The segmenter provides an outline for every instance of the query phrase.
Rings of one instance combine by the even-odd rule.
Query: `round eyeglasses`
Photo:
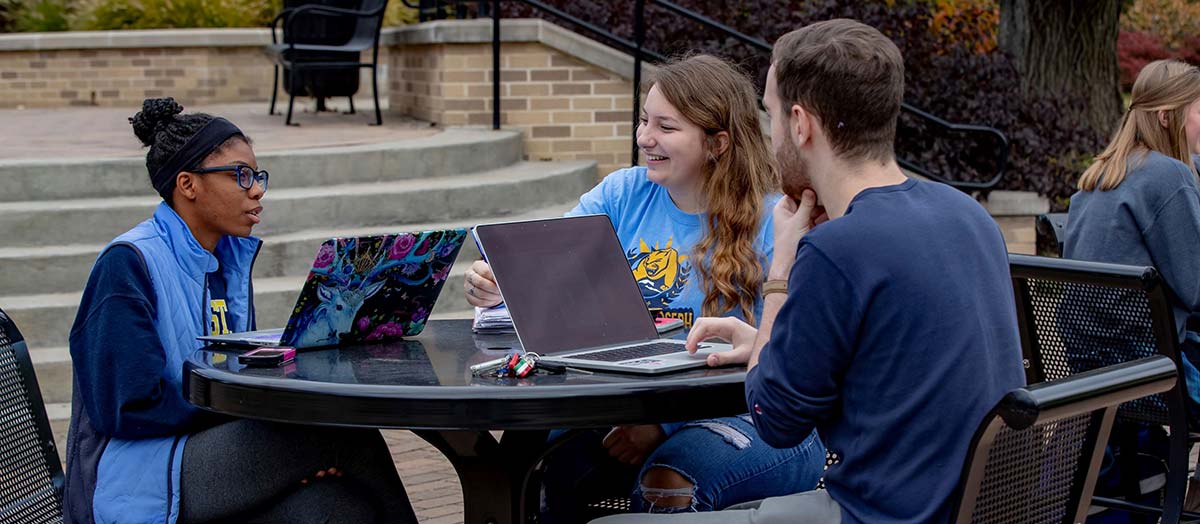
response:
[[[190,170],[191,173],[201,174],[217,172],[233,172],[229,175],[235,177],[239,186],[245,190],[251,189],[254,182],[259,184],[264,192],[267,190],[268,184],[269,173],[264,170],[257,171],[247,165],[226,165]]]

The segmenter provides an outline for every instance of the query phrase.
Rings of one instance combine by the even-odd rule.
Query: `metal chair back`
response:
[[[1154,268],[1009,254],[1028,384],[1064,378],[1080,372],[1161,354],[1178,364],[1181,358],[1171,307],[1165,286]],[[1171,426],[1173,413],[1181,415],[1179,422],[1186,423],[1183,388],[1179,386],[1168,395],[1160,395],[1132,402],[1122,407],[1119,413],[1120,418]]]
[[[285,78],[284,86],[289,95],[288,108],[285,124],[291,126],[296,94],[311,94],[318,98],[318,110],[324,110],[323,100],[331,86],[341,86],[339,96],[347,96],[351,114],[355,113],[353,97],[358,88],[357,69],[366,68],[370,69],[375,117],[374,125],[382,125],[378,83],[379,44],[383,22],[387,9],[388,0],[353,0],[355,9],[310,3],[284,9],[270,23],[272,44],[265,49],[275,63],[269,115],[274,113],[282,73]],[[301,71],[308,75],[319,69],[337,76],[305,79]],[[370,61],[364,61],[361,54],[370,49]],[[283,40],[276,31],[282,21]],[[309,87],[319,81],[324,87]],[[352,76],[337,75],[349,71]]]
[[[62,493],[64,478],[56,447],[25,341],[10,318],[0,309],[0,523],[43,523],[62,522]]]
[[[1177,522],[1187,475],[1188,426],[1181,358],[1168,291],[1155,268],[1010,254],[1010,263],[1028,384],[1056,380],[1090,370],[1161,354],[1177,364],[1178,378],[1175,387],[1161,394],[1138,399],[1121,405],[1117,419],[1170,427],[1169,469],[1163,509],[1163,523]],[[1120,501],[1105,499],[1096,503],[1109,507],[1148,512],[1148,507],[1138,508]],[[1123,474],[1135,475],[1132,460],[1122,464]],[[1125,444],[1131,437],[1123,433],[1120,438]],[[1135,481],[1124,489],[1137,490]]]
[[[388,0],[363,0],[358,10],[362,12],[373,14],[359,17],[356,22],[355,31],[352,42],[369,47],[377,47],[386,11]]]
[[[1067,524],[1084,522],[1118,404],[1170,389],[1175,385],[1177,372],[1174,362],[1162,355],[1090,371],[1053,381],[1037,384],[1009,392],[984,419],[975,433],[965,461],[960,483],[961,496],[955,514],[955,523],[1020,524]]]
[[[275,22],[283,21],[282,43],[303,45],[307,44],[324,46],[326,51],[362,51],[376,47],[380,36],[388,0],[367,0],[329,1],[320,2],[306,2],[280,13]],[[301,56],[296,56],[297,60],[306,60]],[[288,20],[293,15],[297,20]]]
[[[1041,239],[1045,239],[1044,243],[1038,242],[1042,245],[1052,245],[1056,247],[1058,256],[1062,256],[1064,250],[1065,240],[1065,231],[1068,217],[1068,213],[1047,213],[1038,216],[1035,223],[1036,235]]]

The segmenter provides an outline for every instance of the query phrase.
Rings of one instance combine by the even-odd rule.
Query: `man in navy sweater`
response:
[[[793,446],[814,428],[840,461],[827,470],[824,489],[801,493],[701,515],[624,515],[601,520],[606,524],[679,519],[691,523],[950,523],[956,486],[972,434],[983,417],[1007,391],[1024,384],[1006,247],[997,225],[973,199],[945,185],[907,179],[894,160],[893,143],[903,90],[903,63],[897,46],[873,28],[845,19],[817,23],[785,35],[776,44],[763,101],[771,118],[772,140],[787,197],[775,209],[775,255],[764,286],[764,310],[758,330],[736,319],[700,319],[689,336],[689,347],[712,336],[730,340],[735,350],[709,357],[711,365],[747,362],[746,401],[762,440],[775,447]]]

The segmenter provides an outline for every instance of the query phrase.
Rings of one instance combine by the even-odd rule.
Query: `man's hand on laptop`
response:
[[[490,307],[498,305],[502,300],[499,290],[490,267],[486,262],[480,260],[473,263],[471,267],[467,270],[464,282],[464,289],[468,302],[472,305],[478,307]]]
[[[708,355],[706,362],[711,367],[747,363],[750,359],[757,334],[757,329],[736,318],[728,317],[705,317],[697,320],[690,331],[686,343],[686,347],[689,352],[694,354],[698,349],[700,343],[713,337],[731,343],[733,349]]]

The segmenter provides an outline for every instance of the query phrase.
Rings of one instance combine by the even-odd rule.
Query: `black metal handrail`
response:
[[[928,171],[912,162],[897,156],[897,163],[906,169],[924,177],[948,184],[961,190],[984,190],[994,188],[999,182],[1007,166],[1011,146],[1006,136],[999,130],[988,126],[969,124],[960,124],[952,123],[902,101],[901,111],[919,118],[929,124],[950,133],[965,134],[977,134],[983,136],[990,136],[1000,143],[996,149],[996,172],[990,179],[981,182],[963,181],[952,181]]]
[[[945,135],[976,136],[997,142],[995,150],[995,173],[984,181],[965,181],[951,180],[930,171],[909,160],[897,156],[897,163],[905,169],[918,175],[964,190],[985,190],[993,188],[999,183],[1007,167],[1011,146],[1006,136],[998,129],[983,125],[953,123],[907,103],[901,103],[901,111],[916,118]],[[608,30],[538,0],[508,0],[523,4],[562,20],[602,37],[633,56],[634,64],[632,125],[635,130],[639,122],[641,85],[641,64],[644,59],[663,61],[667,58],[661,54],[644,48],[645,31],[644,20],[646,0],[634,0],[634,38],[632,42]],[[651,0],[656,6],[700,24],[750,46],[761,52],[770,53],[773,47],[764,40],[747,35],[731,27],[668,0]],[[499,130],[501,121],[500,28],[501,11],[500,6],[501,0],[478,0],[480,15],[491,15],[493,22],[493,127]],[[457,7],[456,13],[464,12],[462,6],[470,2],[433,0],[420,0],[422,21],[430,7],[437,17],[444,13],[444,6],[453,4]],[[631,140],[631,165],[637,165],[639,156],[635,133]],[[407,6],[414,7],[408,0],[402,0]]]

